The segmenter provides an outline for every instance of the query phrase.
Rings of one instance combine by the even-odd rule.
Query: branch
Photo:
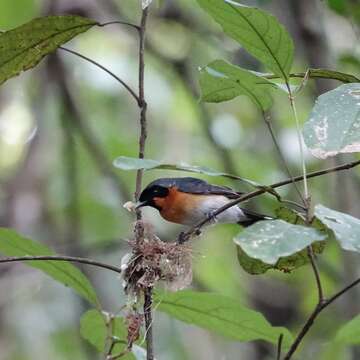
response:
[[[317,317],[325,308],[331,304],[337,299],[351,289],[360,283],[360,278],[359,278],[335,294],[329,299],[317,304],[317,305],[311,314],[291,346],[288,352],[285,356],[283,360],[290,360],[292,356],[295,352],[303,339],[312,326],[314,321]]]
[[[316,282],[318,291],[318,304],[322,304],[324,301],[324,293],[322,287],[319,270],[318,269],[312,246],[308,246],[307,248],[308,256],[310,260],[311,265],[313,270]]]
[[[79,53],[73,50],[61,46],[57,49],[60,49],[64,51],[72,54],[83,59],[92,64],[96,66],[108,74],[116,80],[128,91],[138,104],[139,104],[139,99],[135,92],[134,91],[126,82],[121,79],[111,71],[99,63],[86,56]]]
[[[79,263],[93,266],[105,269],[121,274],[122,272],[121,268],[115,266],[100,262],[90,259],[78,257],[66,256],[31,256],[27,255],[27,256],[18,257],[14,257],[4,258],[0,259],[0,263],[22,262],[25,261],[62,261]]]
[[[226,210],[242,202],[263,194],[268,191],[269,187],[273,189],[287,185],[293,182],[298,182],[303,180],[303,174],[292,179],[286,179],[268,186],[262,189],[259,189],[240,196],[236,199],[221,207],[212,213],[211,216],[208,216],[193,226],[187,231],[180,234],[178,238],[178,242],[182,243],[189,240],[190,236],[195,233],[199,231],[203,226],[209,222],[215,217]],[[347,170],[360,165],[360,160],[355,161],[338,166],[314,172],[306,174],[307,179],[343,170]]]

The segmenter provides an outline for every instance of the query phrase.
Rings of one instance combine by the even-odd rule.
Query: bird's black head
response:
[[[169,192],[169,185],[166,184],[159,181],[160,179],[149,184],[142,192],[139,199],[139,203],[136,208],[139,208],[145,206],[150,206],[155,208],[159,210],[161,210],[161,199],[165,198],[168,196]]]

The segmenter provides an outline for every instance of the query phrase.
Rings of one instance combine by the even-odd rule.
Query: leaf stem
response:
[[[104,66],[92,59],[80,53],[70,49],[60,46],[58,49],[65,51],[83,59],[92,64],[96,66],[108,74],[116,80],[128,91],[138,104],[140,102],[139,98],[133,89],[124,81]]]

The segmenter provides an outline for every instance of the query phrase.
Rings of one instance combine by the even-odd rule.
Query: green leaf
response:
[[[335,237],[339,242],[342,248],[346,250],[360,252],[360,219],[351,216],[347,214],[336,211],[328,208],[319,204],[315,206],[314,215],[328,228],[333,232]]]
[[[290,256],[280,257],[275,264],[267,264],[260,260],[249,256],[242,250],[240,246],[237,246],[237,250],[238,260],[243,269],[247,272],[253,275],[262,274],[271,269],[288,273],[300,267],[309,263],[309,259],[307,249],[304,249]],[[304,225],[305,223],[303,219],[294,211],[284,207],[280,207],[276,212],[277,217],[289,223]],[[314,254],[321,254],[326,246],[324,241],[313,242],[312,246]],[[314,227],[325,235],[328,236],[327,230],[319,220],[315,219],[312,224],[312,227]]]
[[[35,19],[19,27],[0,34],[0,84],[24,71],[34,67],[40,62],[42,58],[55,50],[60,46],[73,38],[77,35],[86,31],[98,23],[93,20],[77,16],[67,16],[50,16]]]
[[[217,60],[200,69],[200,83],[202,94],[202,100],[206,102],[221,102],[230,100],[240,95],[246,95],[261,109],[265,111],[270,108],[272,104],[272,100],[269,92],[271,88],[276,88],[276,86],[266,79],[260,77],[249,71],[230,64],[222,60]]]
[[[221,25],[225,33],[237,41],[251,54],[267,66],[277,75],[287,80],[292,65],[294,52],[294,46],[291,38],[287,31],[278,21],[275,17],[264,11],[256,8],[246,6],[230,0],[198,0],[199,5],[212,16],[215,21]]]
[[[86,276],[76,267],[66,261],[56,261],[43,260],[39,261],[27,261],[23,263],[33,267],[42,271],[57,281],[65,285],[70,287],[74,290],[81,296],[95,306],[99,306],[99,302],[95,291]],[[12,230],[0,228],[0,253],[10,257],[25,256],[38,256],[55,255],[49,248],[42,244],[32,240],[23,237]]]
[[[267,220],[258,222],[242,231],[234,238],[234,242],[242,248],[242,249],[249,257],[260,260],[264,263],[274,265],[282,257],[292,255],[304,249],[315,241],[325,240],[326,236],[316,229],[299,225],[294,225],[281,220]]]
[[[172,170],[189,172],[193,173],[204,174],[210,176],[220,176],[244,182],[254,187],[259,188],[265,188],[261,185],[251,180],[239,177],[235,175],[217,171],[207,167],[189,165],[184,163],[176,164],[165,163],[158,161],[150,159],[143,159],[121,156],[114,161],[114,166],[123,170],[137,170],[141,169],[148,170]]]
[[[339,342],[347,344],[356,345],[360,344],[360,315],[358,315],[352,319],[339,329],[336,335],[335,339],[338,343]]]
[[[248,341],[260,339],[276,344],[281,333],[284,334],[284,348],[288,347],[292,340],[292,336],[287,329],[278,327],[272,327],[262,314],[241,305],[233,299],[220,295],[212,293],[189,291],[187,290],[174,293],[167,293],[155,294],[154,300],[159,303],[157,310],[164,312],[175,318],[190,324],[196,325],[203,328],[214,332],[225,337],[240,341]]]
[[[305,124],[303,130],[304,140],[313,155],[319,158],[324,159],[330,156],[334,156],[340,153],[351,153],[360,151],[360,83],[354,83],[352,84],[345,84],[320,96],[317,100],[308,120]]]
[[[82,315],[80,322],[80,330],[81,336],[97,349],[97,352],[104,353],[109,345],[111,336],[121,341],[113,347],[112,355],[122,352],[125,348],[127,343],[127,329],[123,318],[115,316],[111,314],[98,312],[100,311],[93,309]],[[130,353],[121,358],[127,360],[134,359],[134,355]]]
[[[107,336],[107,330],[105,316],[100,312],[94,309],[88,311],[81,317],[80,324],[80,332],[81,336],[97,349],[98,351],[102,353],[105,351],[105,347]]]

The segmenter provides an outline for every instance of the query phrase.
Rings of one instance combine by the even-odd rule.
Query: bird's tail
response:
[[[261,220],[273,220],[273,218],[272,217],[260,214],[257,213],[246,209],[242,209],[243,212],[246,216],[246,218],[239,221],[238,224],[244,227],[247,227]]]

